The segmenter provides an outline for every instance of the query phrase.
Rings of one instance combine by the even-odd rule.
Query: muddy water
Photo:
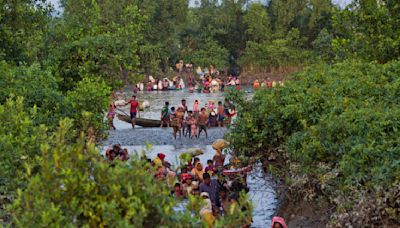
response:
[[[192,140],[185,138],[174,140],[172,137],[172,130],[168,129],[152,128],[153,129],[139,128],[132,129],[130,125],[116,119],[114,123],[117,128],[117,131],[110,131],[109,138],[105,141],[101,153],[105,153],[106,148],[112,144],[119,143],[125,148],[127,148],[131,156],[135,154],[140,156],[143,150],[149,158],[153,158],[160,152],[166,154],[166,160],[175,165],[179,163],[178,156],[189,148],[196,147],[203,150],[204,154],[198,157],[204,165],[207,160],[212,158],[214,154],[212,147],[210,146],[215,139],[222,138],[227,131],[225,128],[215,128],[209,129],[209,136],[207,139],[203,136],[198,139]],[[277,200],[274,189],[274,183],[270,176],[263,173],[261,167],[255,166],[252,171],[248,176],[247,181],[250,188],[249,195],[253,202],[254,207],[252,227],[268,227],[272,217],[276,210]],[[160,116],[161,109],[165,101],[169,101],[170,105],[177,107],[180,103],[181,99],[186,99],[190,111],[195,100],[199,99],[201,106],[205,105],[208,100],[223,101],[223,93],[211,94],[201,94],[195,93],[191,94],[184,91],[168,91],[166,92],[143,92],[136,95],[140,101],[146,100],[150,102],[150,108],[141,113],[141,117],[158,119]],[[146,143],[152,144],[151,148],[146,148]],[[128,106],[123,110],[129,112]]]

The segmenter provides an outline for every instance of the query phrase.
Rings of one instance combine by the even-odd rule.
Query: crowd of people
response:
[[[210,75],[209,73],[196,77],[192,74],[187,75],[187,88],[190,93],[196,92],[201,93],[215,93],[220,91],[224,91],[225,88],[233,88],[240,89],[241,87],[240,79],[231,75],[223,79],[219,77]],[[148,81],[144,83],[142,82],[138,83],[133,89],[133,92],[136,93],[139,91],[159,91],[178,90],[182,90],[186,88],[186,83],[185,85],[184,79],[179,76],[175,76],[171,80],[167,78],[159,79],[155,79],[150,76]]]
[[[195,196],[204,200],[205,204],[199,212],[202,219],[211,227],[214,222],[219,216],[223,216],[227,212],[231,204],[238,202],[239,197],[239,193],[243,191],[248,192],[249,190],[247,186],[246,179],[247,173],[250,169],[237,169],[240,171],[230,172],[225,172],[226,169],[234,169],[238,162],[236,158],[232,158],[229,165],[224,165],[226,156],[222,152],[224,148],[228,145],[225,140],[219,139],[214,142],[212,146],[215,151],[215,155],[211,159],[207,160],[207,165],[204,166],[196,154],[190,154],[190,158],[180,162],[183,164],[178,170],[174,170],[172,166],[166,159],[166,155],[162,153],[158,153],[154,159],[143,157],[153,168],[151,172],[155,179],[159,181],[164,181],[171,191],[171,196],[181,199],[187,198],[190,196]],[[106,150],[106,156],[109,161],[119,160],[124,161],[129,159],[128,149],[124,149],[118,144],[116,144]],[[249,225],[251,222],[251,218],[249,218]],[[247,208],[241,208],[243,211]]]
[[[188,63],[184,64],[183,60],[178,60],[175,65],[175,72],[179,73],[186,72],[186,76],[185,80],[182,76],[182,74],[178,74],[171,79],[165,77],[162,79],[156,79],[151,76],[148,77],[148,80],[138,83],[133,89],[135,93],[139,91],[156,91],[177,90],[181,90],[186,88],[185,81],[187,81],[187,87],[190,93],[196,91],[200,93],[211,93],[215,92],[222,91],[227,87],[233,88],[240,89],[241,86],[240,79],[236,76],[229,75],[228,77],[222,77],[219,70],[212,65],[206,67],[202,67],[198,66],[195,71],[193,68],[193,63]]]
[[[201,107],[199,100],[194,100],[193,109],[189,110],[185,99],[182,99],[180,105],[176,108],[170,106],[169,102],[165,102],[165,104],[161,111],[161,123],[160,127],[173,127],[173,136],[175,140],[178,134],[181,139],[182,136],[192,138],[199,138],[202,132],[204,132],[206,138],[208,137],[207,128],[214,127],[222,127],[231,123],[231,118],[235,113],[235,108],[233,104],[226,99],[223,104],[220,100],[216,105],[215,101],[210,100],[204,107]]]
[[[237,162],[233,157],[229,165],[225,166],[225,155],[221,152],[227,145],[224,140],[216,140],[212,145],[215,150],[215,154],[212,159],[207,160],[207,166],[203,165],[198,157],[194,156],[182,166],[178,174],[172,174],[168,162],[165,162],[165,155],[159,153],[152,163],[158,167],[154,176],[160,180],[166,180],[168,185],[173,188],[171,194],[177,198],[188,198],[190,195],[197,196],[206,201],[204,206],[200,209],[200,215],[205,222],[211,227],[216,218],[223,215],[228,212],[230,205],[237,202],[240,191],[249,191],[246,181],[246,177],[248,170],[228,174],[224,172],[225,169],[234,167]],[[176,176],[176,182],[171,182],[168,178],[172,176]],[[246,211],[246,208],[241,209]],[[172,187],[171,183],[174,183]]]
[[[130,157],[127,149],[125,148],[123,149],[120,144],[114,144],[113,147],[106,150],[106,156],[109,161],[119,160],[124,161],[130,160],[129,159]]]
[[[170,163],[166,159],[166,155],[159,152],[154,159],[144,158],[150,166],[154,167],[151,172],[155,179],[159,181],[165,181],[171,192],[171,196],[180,199],[196,196],[204,201],[204,206],[200,209],[199,214],[208,227],[212,227],[218,217],[223,216],[228,212],[232,204],[237,204],[242,212],[248,209],[238,204],[239,193],[243,191],[249,192],[246,181],[247,172],[252,169],[238,168],[238,160],[233,157],[230,161],[229,165],[225,165],[225,155],[221,152],[227,144],[222,140],[218,140],[212,145],[216,155],[207,161],[206,167],[195,154],[178,170],[174,170]],[[211,100],[202,106],[199,100],[195,100],[191,109],[189,109],[185,99],[182,99],[180,104],[176,107],[171,107],[167,101],[161,111],[161,127],[173,127],[173,138],[181,137],[199,138],[202,133],[208,138],[207,129],[211,127],[222,127],[230,124],[232,116],[236,113],[234,105],[226,99],[218,102]],[[189,74],[188,83],[189,90],[207,93],[212,92],[223,91],[226,86],[240,90],[240,81],[237,77],[229,76],[224,81],[218,78],[219,73],[214,67],[208,68],[197,68],[199,79],[195,80],[192,74]],[[130,116],[133,128],[135,124],[135,119],[139,112],[139,104],[134,94],[129,101],[118,104],[111,102],[107,116],[111,128],[115,129],[113,122],[117,105],[130,105]],[[182,78],[176,77],[171,81],[167,79],[161,80],[150,79],[147,85],[147,90],[160,90],[179,89],[185,87]],[[128,150],[117,144],[106,150],[106,158],[111,162],[116,160],[125,161],[130,159]],[[261,83],[256,79],[252,87],[257,90],[261,87],[273,88],[277,83],[268,79]],[[280,217],[274,217],[270,228],[287,228],[284,219]],[[241,224],[241,227],[248,227],[251,223],[251,217],[246,224]],[[140,84],[136,87],[140,91]],[[183,65],[182,61],[179,66]]]
[[[237,168],[240,161],[235,157],[231,158],[228,165],[225,165],[226,156],[222,152],[228,145],[225,140],[219,139],[212,144],[215,154],[211,159],[207,160],[207,164],[205,167],[197,156],[201,154],[190,153],[190,159],[186,159],[178,170],[174,169],[172,165],[166,160],[166,155],[160,152],[153,160],[145,156],[141,158],[154,168],[149,170],[154,178],[159,181],[165,182],[171,192],[171,196],[180,199],[190,198],[190,196],[197,197],[203,201],[202,206],[199,211],[200,218],[206,223],[208,227],[212,227],[217,219],[229,212],[233,204],[243,212],[249,209],[238,203],[240,192],[249,192],[246,180],[247,174],[252,168]],[[127,148],[123,149],[120,144],[116,144],[106,150],[106,158],[111,162],[116,160],[125,161],[130,159]],[[287,228],[284,218],[274,216],[272,220],[271,228]],[[249,227],[251,223],[251,218],[250,216],[245,224],[241,224],[240,227]]]
[[[270,89],[271,89],[277,86],[278,85],[282,86],[285,84],[281,81],[279,81],[271,80],[270,78],[266,78],[268,79],[264,80],[260,83],[261,80],[256,79],[253,83],[253,88],[255,91],[259,89],[261,88],[259,87],[264,87]]]

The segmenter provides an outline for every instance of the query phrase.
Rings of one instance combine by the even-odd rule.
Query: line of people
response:
[[[200,103],[199,100],[195,100],[192,110],[189,110],[185,99],[182,99],[180,105],[175,110],[175,107],[169,107],[169,102],[167,101],[161,111],[161,123],[160,127],[173,127],[173,136],[175,140],[178,134],[181,139],[182,136],[192,138],[199,138],[201,133],[204,131],[206,139],[208,136],[207,128],[214,127],[222,127],[231,123],[231,117],[236,114],[234,105],[226,99],[224,105],[220,100],[216,107],[214,101],[209,101],[204,107],[200,107]]]
[[[271,80],[270,78],[267,78],[267,80],[265,80],[260,83],[260,82],[257,78],[253,83],[253,88],[255,91],[259,89],[261,87],[265,87],[269,89],[271,89],[277,86],[278,85],[282,86],[285,84],[281,81],[276,82],[275,80]]]

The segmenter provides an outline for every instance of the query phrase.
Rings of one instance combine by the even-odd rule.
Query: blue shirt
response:
[[[209,185],[202,183],[199,186],[200,193],[201,192],[206,192],[209,194],[211,202],[215,205],[219,207],[220,206],[219,201],[219,196],[220,186],[217,180],[212,179]]]

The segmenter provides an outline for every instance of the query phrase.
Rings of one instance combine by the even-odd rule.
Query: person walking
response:
[[[130,101],[127,103],[130,104],[130,116],[131,120],[132,128],[135,128],[135,121],[136,117],[139,113],[139,103],[136,99],[136,96],[134,95],[132,95],[132,97]]]

